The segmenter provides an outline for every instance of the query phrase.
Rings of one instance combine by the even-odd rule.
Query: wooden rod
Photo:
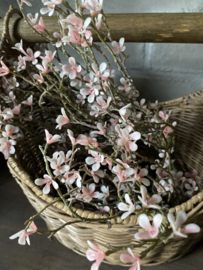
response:
[[[140,14],[136,13],[134,14],[110,14],[106,15],[108,24],[112,31],[112,35],[113,39],[118,41],[120,37],[124,37],[127,42],[154,42],[177,43],[203,43],[203,13],[144,13]],[[23,19],[16,20],[11,18],[9,25],[10,29],[14,28],[14,35],[17,40],[23,39],[25,42],[32,43],[38,42],[39,43],[45,42],[45,40],[31,30],[29,26],[25,23]],[[46,28],[52,34],[55,32],[59,32],[57,17],[43,17]],[[0,19],[0,35],[2,32],[3,25],[2,22],[3,19]],[[96,35],[93,35],[95,41],[99,41]]]

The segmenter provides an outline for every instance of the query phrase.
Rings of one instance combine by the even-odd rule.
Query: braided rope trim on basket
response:
[[[19,165],[17,160],[14,158],[9,158],[8,163],[7,163],[9,168],[16,178],[20,179],[23,183],[27,185],[37,196],[48,203],[51,203],[54,199],[52,196],[43,194],[42,190],[37,186],[34,183],[31,179],[31,178],[24,170],[21,165]],[[203,207],[203,192],[201,192],[189,199],[188,201],[169,210],[172,213],[176,215],[178,212],[182,210],[188,213],[188,217],[191,217],[193,215]],[[77,213],[80,217],[94,219],[101,219],[106,217],[101,215],[102,214],[97,214],[93,212],[85,210],[77,209],[76,210],[73,206],[73,211]],[[120,217],[117,217],[117,224],[122,223],[125,225],[133,225],[137,224],[137,219],[136,215],[131,215],[123,221]],[[63,202],[57,202],[52,205],[70,216],[72,216],[72,214],[65,206]]]

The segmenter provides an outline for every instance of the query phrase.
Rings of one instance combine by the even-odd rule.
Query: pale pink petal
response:
[[[128,212],[126,212],[122,214],[121,219],[125,219],[132,213]]]
[[[153,218],[153,224],[156,229],[158,229],[160,226],[162,222],[162,218],[163,219],[161,214],[156,214]]]
[[[100,164],[99,163],[95,163],[92,167],[93,171],[98,171],[100,167]]]
[[[152,196],[148,203],[153,205],[154,204],[160,203],[162,201],[162,197],[159,195],[156,194]]]
[[[95,163],[95,159],[91,157],[87,157],[86,160],[85,160],[88,165],[91,165]]]
[[[120,256],[120,260],[124,263],[134,262],[135,258],[127,254],[121,254]]]
[[[59,188],[58,183],[57,183],[54,181],[52,181],[52,184],[55,189],[58,189]]]
[[[134,237],[138,240],[146,239],[150,239],[150,234],[147,232],[139,232],[135,234]]]
[[[175,221],[176,227],[177,228],[178,228],[182,226],[182,224],[184,224],[186,222],[187,218],[187,216],[185,212],[183,211],[179,211],[176,217],[176,223]]]
[[[193,233],[199,233],[201,229],[200,228],[198,225],[194,224],[190,224],[186,225],[183,229],[182,228],[180,232],[184,234]]]
[[[147,190],[145,186],[141,185],[140,189],[143,200],[146,201],[147,197]]]
[[[47,180],[45,179],[36,179],[35,182],[35,184],[39,186],[42,185],[46,184],[47,182]]]
[[[139,225],[147,231],[150,231],[152,228],[151,223],[150,225],[149,219],[146,214],[141,214],[138,219]]]
[[[129,206],[126,204],[121,202],[121,203],[118,204],[118,209],[122,211],[128,211],[129,210]]]
[[[95,261],[97,256],[96,257],[96,252],[91,250],[87,250],[86,252],[86,256],[89,261]]]
[[[48,183],[44,186],[43,191],[44,192],[42,193],[47,194],[50,192],[50,184],[52,183]]]

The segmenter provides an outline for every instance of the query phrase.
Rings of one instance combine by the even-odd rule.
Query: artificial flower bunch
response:
[[[32,5],[31,0],[22,0],[19,4],[20,9],[26,21],[33,31],[44,37],[53,49],[49,49],[42,46],[35,45],[31,48],[24,45],[22,41],[11,48],[19,53],[17,60],[7,59],[5,55],[1,60],[0,75],[2,79],[0,118],[1,124],[0,137],[0,150],[6,158],[18,152],[18,146],[27,148],[26,137],[32,138],[33,142],[38,145],[45,164],[46,174],[40,175],[34,181],[36,185],[42,188],[44,194],[51,194],[63,201],[68,210],[77,218],[76,222],[65,224],[56,230],[47,232],[52,236],[64,227],[77,222],[84,222],[84,218],[77,215],[73,209],[78,207],[101,213],[102,217],[100,222],[109,222],[119,216],[124,220],[131,215],[137,215],[139,224],[146,232],[138,232],[133,236],[140,241],[140,246],[154,239],[153,248],[161,242],[167,243],[174,236],[187,237],[187,233],[196,233],[201,230],[197,225],[191,224],[181,227],[187,219],[186,212],[180,211],[176,218],[169,212],[169,208],[186,201],[198,191],[199,178],[196,171],[184,173],[176,169],[173,156],[175,139],[174,128],[178,123],[170,121],[171,111],[165,112],[160,109],[158,102],[151,103],[139,98],[139,93],[136,89],[125,65],[128,57],[125,53],[124,38],[114,42],[103,9],[103,0],[84,0],[80,2],[76,0],[74,9],[67,1],[57,0],[42,0],[44,7],[40,10],[41,14],[47,14],[51,16],[56,12],[59,24],[59,31],[51,35],[47,29],[42,17],[38,13],[33,16],[30,12],[26,17],[23,11],[23,4]],[[96,270],[105,257],[117,252],[120,248],[104,251],[88,240],[90,248],[86,254],[90,261],[96,260],[91,269]],[[126,247],[128,254],[122,254],[120,258],[123,263],[131,263],[133,270],[139,269],[141,260],[148,254],[144,251],[139,257],[133,253],[132,249],[136,250],[136,245]],[[26,222],[26,228],[10,238],[19,237],[19,244],[29,243],[29,235],[39,232],[34,222],[39,213]],[[80,56],[79,61],[69,54],[70,47]],[[117,74],[111,67],[110,56],[118,68]],[[98,36],[101,46],[93,42],[93,34]],[[166,237],[165,232],[171,225],[172,233]],[[98,52],[103,57],[103,61],[98,63]],[[61,57],[62,53],[66,58],[66,63],[62,64]],[[32,133],[31,126],[36,127],[37,135]]]

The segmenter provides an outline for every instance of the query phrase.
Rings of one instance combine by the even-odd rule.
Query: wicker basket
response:
[[[179,125],[175,128],[176,138],[176,142],[175,151],[177,160],[183,170],[191,170],[196,169],[202,180],[203,178],[203,143],[202,139],[203,119],[203,90],[199,90],[193,94],[167,102],[161,103],[162,109],[167,110],[172,109],[172,120],[177,121]],[[137,222],[136,216],[132,215],[123,221],[117,217],[117,222],[109,229],[107,224],[103,224],[96,222],[75,224],[67,226],[57,233],[55,236],[62,244],[80,254],[84,255],[88,247],[87,240],[92,241],[102,249],[106,251],[110,245],[115,246],[126,246],[134,244],[138,242],[133,236],[140,228]],[[21,153],[21,166],[18,158],[9,158],[8,163],[10,171],[34,208],[39,211],[54,199],[52,196],[43,194],[41,189],[34,184],[31,176],[42,170],[43,162],[41,162],[40,154],[34,147],[31,154]],[[142,260],[142,265],[155,265],[168,262],[179,258],[191,251],[194,247],[203,237],[203,229],[200,233],[191,235],[187,238],[174,238],[166,245],[160,244],[148,254],[146,258]],[[46,222],[48,229],[53,230],[74,219],[69,211],[64,206],[63,202],[58,202],[46,209],[41,216]],[[188,216],[188,223],[194,222],[203,228],[203,191],[198,194],[194,196],[187,202],[169,210],[176,215],[180,209],[186,211]],[[80,210],[75,210],[79,216],[94,219],[101,218],[101,215],[93,212]],[[122,252],[118,252],[106,258],[106,262],[115,265],[123,265],[119,258]],[[148,244],[143,247],[134,251],[137,255],[144,250],[150,247]],[[203,189],[203,179],[199,187],[201,192]]]

